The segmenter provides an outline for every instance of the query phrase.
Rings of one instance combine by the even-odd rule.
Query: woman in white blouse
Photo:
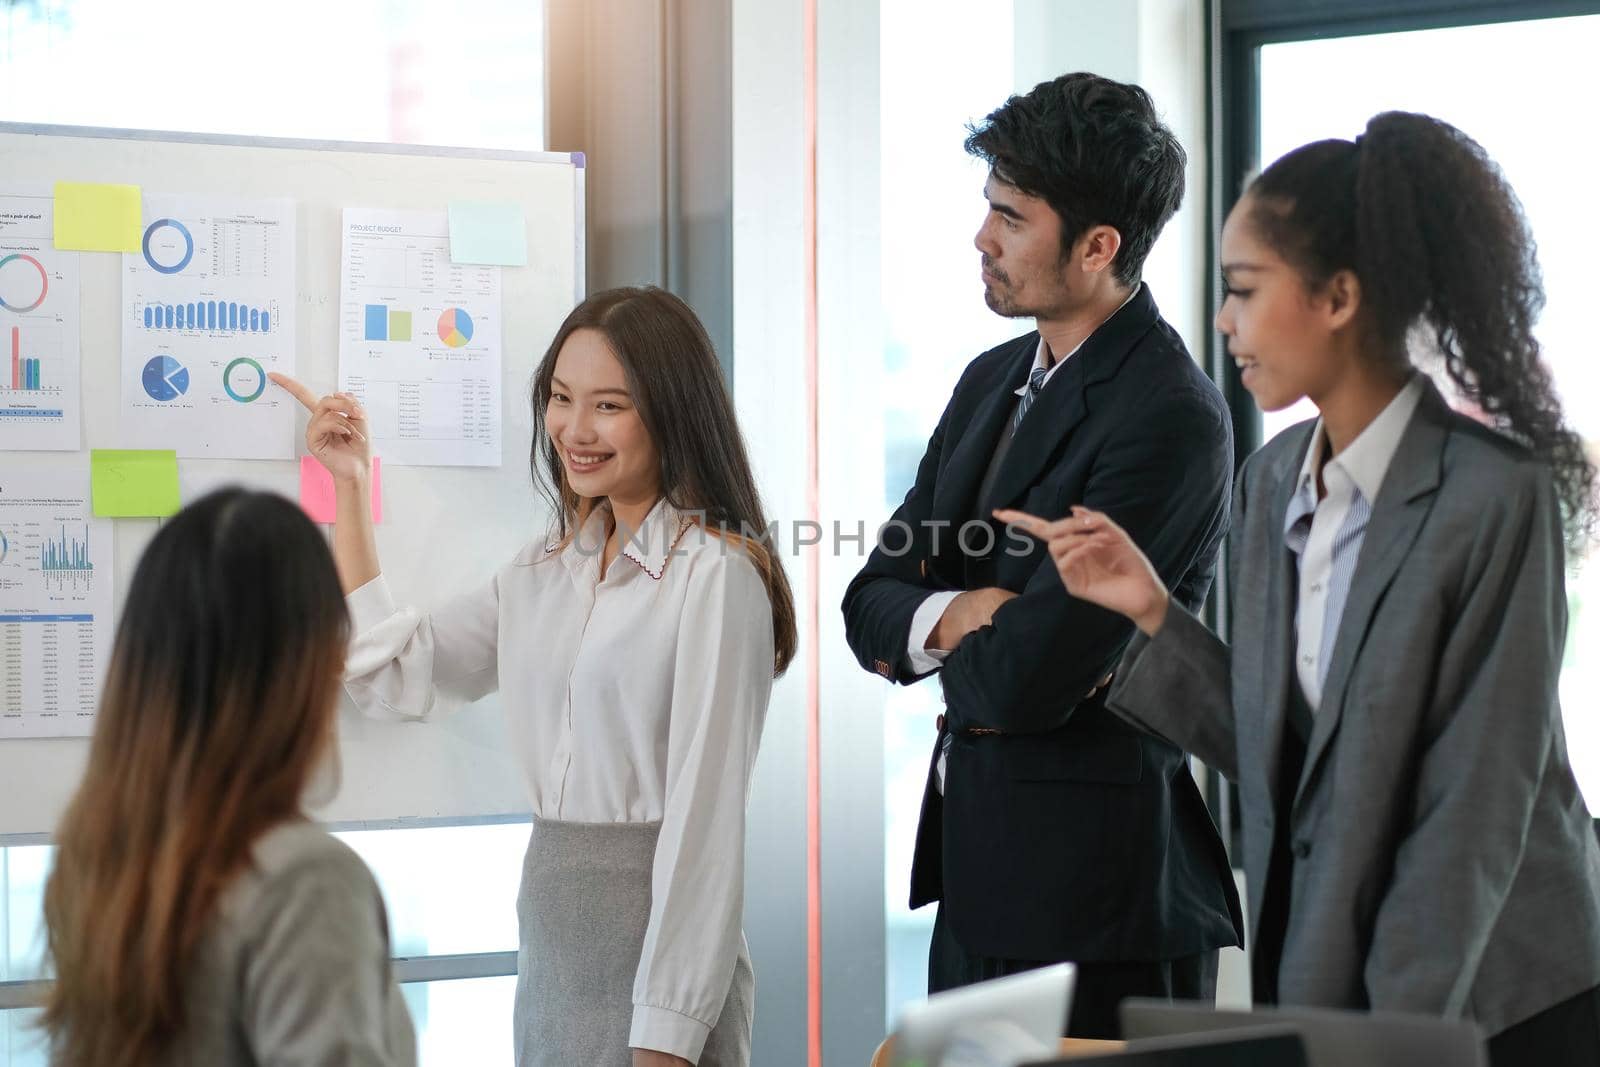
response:
[[[273,376],[311,411],[307,447],[332,474],[339,494],[334,553],[355,625],[345,684],[368,713],[417,719],[499,689],[512,742],[522,761],[534,819],[518,903],[520,942],[515,1031],[516,1063],[521,1065],[745,1065],[749,1060],[753,979],[741,928],[746,799],[771,687],[794,655],[796,636],[791,592],[771,540],[744,446],[709,338],[689,307],[663,290],[647,288],[602,291],[577,306],[556,334],[535,376],[533,475],[554,510],[551,534],[528,545],[483,587],[429,613],[397,608],[381,574],[366,501],[370,459],[364,412],[349,393],[318,398],[290,379]]]

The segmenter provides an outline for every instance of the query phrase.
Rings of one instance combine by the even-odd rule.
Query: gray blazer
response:
[[[416,1067],[415,1042],[409,1015],[391,973],[387,920],[378,887],[365,865],[346,845],[309,823],[295,822],[273,829],[254,845],[252,866],[235,878],[223,895],[217,920],[201,947],[186,992],[186,1022],[182,1038],[166,1063],[195,1067]]]
[[[1556,691],[1566,623],[1561,530],[1549,470],[1508,440],[1451,411],[1430,385],[1399,445],[1373,509],[1328,671],[1289,816],[1293,867],[1290,911],[1278,973],[1282,1003],[1473,1017],[1492,1035],[1600,983],[1600,849],[1569,765]],[[1198,756],[1239,784],[1251,944],[1255,944],[1277,813],[1275,806],[1292,671],[1296,566],[1282,534],[1283,516],[1315,424],[1307,423],[1281,435],[1249,459],[1237,480],[1228,567],[1234,619],[1232,648],[1174,604],[1156,638],[1129,646],[1108,703],[1114,711]]]

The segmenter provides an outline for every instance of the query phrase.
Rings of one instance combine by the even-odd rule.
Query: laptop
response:
[[[1135,998],[1123,1001],[1119,1011],[1125,1038],[1130,1040],[1288,1024],[1304,1037],[1307,1067],[1341,1067],[1350,1063],[1369,1067],[1488,1067],[1482,1031],[1471,1021],[1395,1013],[1375,1013],[1312,1008],[1262,1007],[1252,1010],[1218,1010],[1203,1002],[1164,1001]]]
[[[1075,975],[1074,964],[1062,963],[939,993],[905,1006],[896,1029],[891,1067],[939,1067],[951,1045],[978,1046],[986,1052],[1011,1056],[1011,1062],[1051,1055],[1066,1027]]]
[[[1129,1043],[1125,1049],[1101,1054],[1077,1055],[1023,1064],[1018,1067],[1308,1067],[1304,1041],[1294,1028],[1286,1025],[1269,1025],[1246,1030],[1143,1040]]]

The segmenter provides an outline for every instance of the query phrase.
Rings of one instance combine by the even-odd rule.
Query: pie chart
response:
[[[448,308],[441,315],[438,321],[437,333],[440,340],[448,346],[455,348],[463,347],[471,340],[473,333],[473,321],[465,309],[455,308]]]
[[[190,383],[189,371],[171,356],[159,355],[150,359],[143,369],[141,383],[144,390],[152,399],[161,402],[168,402],[186,393]]]

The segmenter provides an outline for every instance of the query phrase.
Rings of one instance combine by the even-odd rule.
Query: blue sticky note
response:
[[[524,266],[528,263],[526,225],[523,207],[514,203],[469,201],[451,201],[448,207],[451,261],[456,263],[513,266]]]

